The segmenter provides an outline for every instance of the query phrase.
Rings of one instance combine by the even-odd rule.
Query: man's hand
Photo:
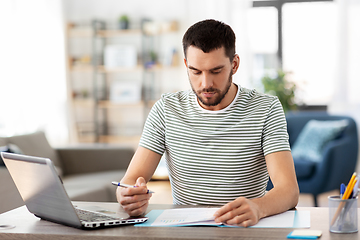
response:
[[[148,190],[146,186],[146,182],[144,178],[140,176],[137,180],[134,188],[126,188],[118,187],[117,190],[117,199],[118,201],[126,212],[131,216],[138,216],[144,214],[148,206],[149,202],[149,200],[152,195],[151,193],[147,193]]]
[[[244,227],[255,225],[259,221],[260,217],[260,212],[259,208],[257,204],[248,199],[243,197],[239,197],[233,201],[228,203],[222,207],[214,214],[215,218],[215,222],[221,223],[222,222],[231,225],[236,225]]]

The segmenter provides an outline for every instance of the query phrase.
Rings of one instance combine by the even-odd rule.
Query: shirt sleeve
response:
[[[268,115],[265,121],[263,131],[262,141],[262,145],[263,151],[265,156],[271,153],[282,151],[290,151],[290,148],[288,140],[289,139],[287,131],[287,125],[284,112],[281,104],[277,97],[276,97],[272,103],[269,109]]]
[[[139,146],[146,148],[159,154],[163,155],[165,148],[165,129],[164,108],[163,100],[162,98],[156,102],[152,108],[149,114],[145,123],[141,138],[139,144]]]

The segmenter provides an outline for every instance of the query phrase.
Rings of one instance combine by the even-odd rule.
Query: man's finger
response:
[[[148,201],[146,200],[141,200],[143,201],[133,202],[122,206],[125,211],[129,213],[136,210],[137,209],[143,208],[147,203],[148,205]]]
[[[146,182],[144,178],[143,177],[139,177],[137,180],[135,185],[138,186],[146,186]]]
[[[143,214],[146,210],[148,206],[148,202],[147,202],[139,208],[129,211],[128,214],[131,216],[138,216]]]
[[[220,216],[215,218],[215,221],[218,222],[225,222],[227,223],[228,221],[233,219],[243,214],[238,210],[240,209],[234,209],[231,211],[229,211],[224,214]]]
[[[252,222],[251,221],[249,214],[245,214],[247,213],[243,214],[242,214],[235,216],[232,218],[226,221],[225,220],[226,224],[233,225],[237,225],[245,227],[250,226],[248,225]]]
[[[234,210],[235,209],[239,208],[243,203],[244,202],[242,198],[239,198],[234,201],[228,203],[223,206],[218,210],[215,212],[214,217],[217,218],[229,212]]]
[[[239,207],[231,208],[232,206],[224,208],[226,212],[223,214],[215,217],[215,221],[218,222],[227,222],[234,219],[238,219],[239,221],[237,222],[233,222],[232,220],[231,224],[237,224],[247,219],[250,219],[251,217],[251,213],[252,213],[249,205],[247,204],[243,204],[239,206],[236,204],[233,206],[237,206]],[[228,212],[227,209],[230,209]]]
[[[123,196],[120,201],[121,206],[122,205],[125,205],[135,203],[140,201],[147,200],[148,202],[149,198],[150,200],[151,194],[140,194],[136,195],[133,195]]]
[[[126,196],[138,195],[143,194],[147,194],[147,188],[143,186],[139,187],[135,186],[136,187],[123,188],[120,190],[121,194],[121,195]]]

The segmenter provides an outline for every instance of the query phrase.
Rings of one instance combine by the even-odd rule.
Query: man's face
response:
[[[227,106],[232,100],[228,103],[226,97],[229,90],[232,85],[232,78],[234,62],[230,62],[229,58],[225,55],[225,51],[224,47],[212,51],[208,53],[205,53],[201,50],[191,45],[187,50],[187,59],[184,61],[188,69],[188,74],[191,86],[199,101],[201,106],[206,109],[215,110],[213,107],[217,106],[221,109]]]

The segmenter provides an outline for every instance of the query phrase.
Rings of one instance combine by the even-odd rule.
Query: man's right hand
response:
[[[144,214],[148,206],[149,202],[149,200],[152,195],[151,193],[147,193],[148,190],[146,186],[146,182],[144,178],[143,177],[139,177],[136,182],[135,187],[131,188],[126,188],[118,187],[117,190],[116,194],[117,196],[117,200],[126,212],[131,216],[138,216]]]

